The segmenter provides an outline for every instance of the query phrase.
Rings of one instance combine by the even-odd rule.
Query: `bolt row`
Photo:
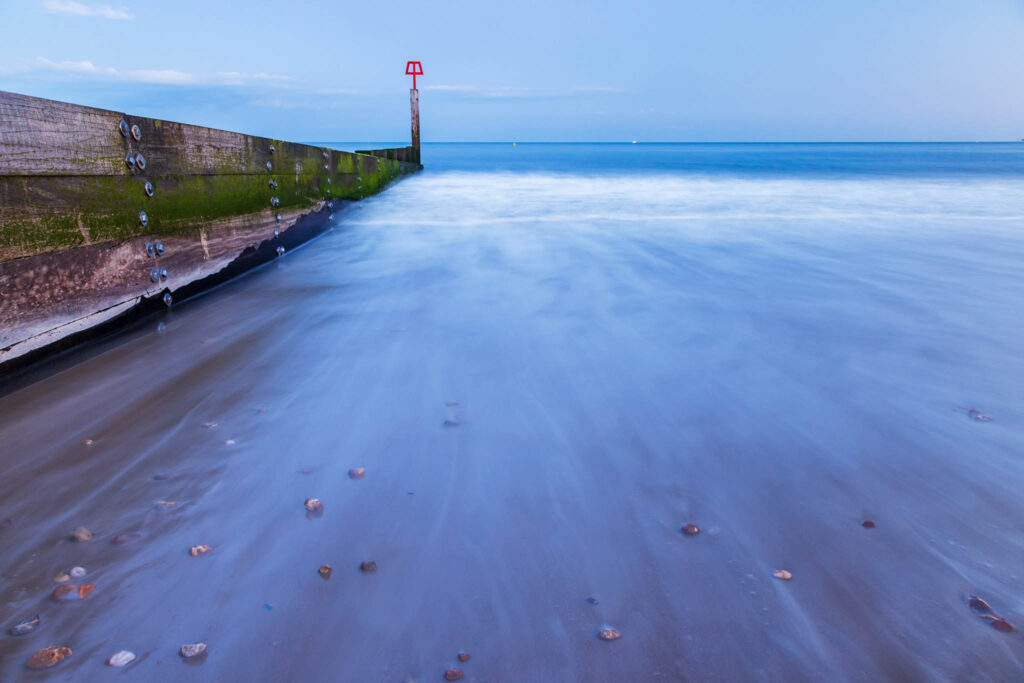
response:
[[[126,166],[133,172],[146,170],[147,162],[142,152],[131,152],[132,139],[137,143],[141,141],[142,136],[140,127],[136,124],[129,125],[123,118],[118,124],[118,128],[123,137],[129,141],[129,150],[124,159]],[[146,242],[144,249],[148,258],[158,258],[163,255],[165,249],[163,243],[159,240],[155,242]],[[150,269],[149,278],[154,284],[168,280],[168,271],[158,265]],[[147,198],[152,198],[156,192],[152,182],[145,180],[143,186],[143,192]],[[142,210],[138,215],[139,224],[143,227],[147,227],[149,223],[149,217],[146,211]],[[163,301],[166,306],[170,307],[173,302],[170,292],[164,292]]]

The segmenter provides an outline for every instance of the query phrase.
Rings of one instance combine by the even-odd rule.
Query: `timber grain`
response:
[[[130,318],[163,302],[166,293],[174,303],[234,274],[265,261],[329,228],[343,204],[378,192],[396,178],[422,169],[407,149],[354,153],[143,117],[0,91],[0,375],[110,328],[111,321]],[[125,136],[118,127],[122,120],[139,132]],[[126,156],[142,157],[145,165],[126,163]],[[163,246],[162,254],[146,248],[157,243]]]

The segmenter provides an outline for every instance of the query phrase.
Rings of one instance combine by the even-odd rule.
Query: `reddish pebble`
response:
[[[365,561],[360,564],[360,570],[365,573],[374,573],[377,569],[377,563],[374,561]]]
[[[194,557],[200,556],[209,552],[212,548],[208,545],[198,545],[190,548],[190,555]]]
[[[968,607],[978,612],[983,615],[990,615],[995,613],[987,602],[979,597],[971,595],[973,596],[968,596]]]
[[[326,564],[322,566],[318,569],[319,575],[325,580],[330,578],[332,571],[332,567]]]
[[[700,531],[700,527],[697,525],[692,523],[688,523],[682,527],[682,532],[686,535],[697,535]]]
[[[457,669],[448,669],[445,673],[445,679],[449,681],[460,680],[464,675],[464,671]]]
[[[604,628],[598,631],[598,637],[603,640],[608,641],[615,640],[621,637],[621,635],[619,631],[613,628]]]
[[[72,654],[72,650],[67,647],[50,646],[39,650],[32,655],[27,662],[27,667],[33,669],[43,669],[52,667],[59,663]]]
[[[304,506],[308,511],[313,512],[321,512],[323,509],[323,504],[319,499],[315,498],[311,498],[304,501]]]
[[[461,653],[458,653],[457,657],[460,662],[466,662],[470,660],[471,658],[470,654],[463,652],[459,652]]]
[[[73,539],[78,542],[85,542],[91,540],[93,537],[93,533],[84,527],[79,527],[74,530],[73,535]]]
[[[142,538],[142,535],[138,533],[130,533],[128,534],[122,534],[115,537],[112,542],[115,544],[126,544],[131,543],[138,540]]]
[[[361,467],[349,469],[348,476],[353,479],[362,479],[365,475],[365,468]]]
[[[875,522],[871,519],[867,519],[862,522],[862,526],[865,528],[875,528],[876,526]]]
[[[51,595],[54,600],[62,602],[66,602],[78,599],[77,591],[79,587],[73,584],[66,583],[56,587],[52,592]]]
[[[1000,617],[993,620],[992,623],[993,628],[1003,632],[1013,632],[1016,630],[1014,626],[1004,618]]]
[[[77,592],[79,599],[83,599],[95,589],[95,584],[87,584],[79,587]]]

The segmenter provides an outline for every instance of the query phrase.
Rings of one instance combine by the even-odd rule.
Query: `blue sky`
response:
[[[792,2],[658,0],[629,2],[436,0],[429,2],[264,2],[174,1],[4,0],[0,9],[0,89],[162,118],[293,140],[402,140],[408,138],[408,77],[403,75],[406,59],[421,59],[427,74],[419,79],[424,141],[527,141],[1004,140],[1024,138],[1024,0]]]

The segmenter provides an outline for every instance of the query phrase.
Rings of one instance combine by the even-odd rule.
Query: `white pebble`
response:
[[[124,650],[116,653],[107,660],[107,665],[115,667],[120,667],[125,666],[136,659],[136,655],[130,651]]]
[[[192,658],[201,655],[206,651],[207,647],[206,643],[196,643],[194,644],[187,644],[182,646],[180,650],[180,655],[184,658]]]
[[[86,571],[84,567],[77,566],[70,569],[68,573],[74,578],[80,578],[86,575]]]

